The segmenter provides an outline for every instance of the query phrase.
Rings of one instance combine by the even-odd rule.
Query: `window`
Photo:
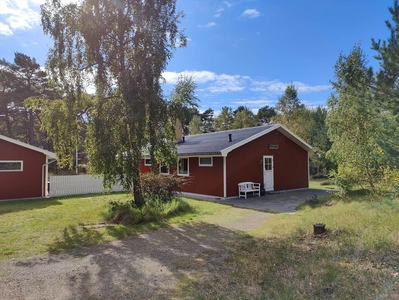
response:
[[[144,165],[147,166],[151,166],[151,159],[149,158],[145,158],[144,161]]]
[[[160,173],[163,174],[169,174],[169,170],[168,166],[164,163],[162,163],[160,167]]]
[[[212,157],[199,157],[199,166],[213,166],[213,161]]]
[[[0,161],[0,172],[14,172],[23,171],[23,161]]]
[[[264,162],[264,170],[267,171],[271,171],[273,169],[273,165],[272,158],[270,157],[265,157]]]
[[[188,158],[181,158],[183,159],[179,159],[178,168],[178,175],[184,176],[188,176],[189,174],[188,162]]]

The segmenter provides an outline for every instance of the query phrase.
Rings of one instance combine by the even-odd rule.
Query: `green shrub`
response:
[[[109,222],[119,224],[134,224],[142,222],[141,217],[141,212],[135,205],[133,200],[129,200],[125,202],[119,201],[109,201],[109,213],[107,218]]]
[[[141,176],[141,185],[144,197],[146,201],[152,201],[165,203],[170,202],[175,199],[177,195],[182,189],[186,181],[185,178],[179,176],[173,175],[166,175],[160,174],[146,173]]]
[[[143,207],[139,208],[136,206],[134,200],[129,200],[124,202],[118,201],[111,201],[109,204],[109,211],[107,219],[110,223],[129,224],[135,224],[143,222],[161,221],[174,214],[181,212],[190,211],[190,206],[185,202],[178,198],[178,194],[182,189],[186,179],[173,175],[164,175],[160,174],[146,173],[141,176],[141,184],[145,203]]]
[[[134,203],[134,200],[129,200],[125,202],[119,201],[113,201],[109,202],[109,213],[107,219],[110,223],[129,225],[130,224],[136,224],[145,222],[160,221],[164,220],[176,214],[192,210],[188,203],[180,199],[174,199],[168,203],[152,200],[147,201],[141,209],[137,208]]]

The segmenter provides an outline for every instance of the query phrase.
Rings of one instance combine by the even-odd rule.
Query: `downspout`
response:
[[[43,198],[48,195],[43,195],[48,193],[46,193],[47,191],[47,186],[44,185],[45,182],[44,175],[45,174],[44,169],[46,166],[46,171],[48,171],[47,166],[52,163],[56,161],[56,159],[55,159],[51,161],[42,165],[42,190],[41,188],[42,192],[42,198]],[[49,172],[46,172],[46,176],[48,173]],[[46,183],[47,185],[47,181],[46,179]]]
[[[226,156],[223,156],[223,178],[224,198],[228,197],[227,196],[227,169],[226,165],[227,161]]]
[[[309,152],[307,152],[307,160],[308,176],[308,189],[310,186],[310,164],[309,162],[310,158],[309,156]]]

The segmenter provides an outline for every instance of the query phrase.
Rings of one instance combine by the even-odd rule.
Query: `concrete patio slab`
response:
[[[222,198],[200,197],[189,196],[192,198],[211,201],[218,203],[228,204],[237,207],[253,209],[261,211],[265,211],[279,213],[295,213],[295,208],[299,205],[315,196],[326,196],[330,193],[325,189],[302,189],[300,190],[286,191],[270,193],[260,197],[256,196],[250,196],[246,199],[242,198]]]

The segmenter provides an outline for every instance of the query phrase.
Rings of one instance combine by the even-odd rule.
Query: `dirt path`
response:
[[[241,230],[250,230],[266,222],[270,214],[261,212],[255,212],[248,210],[240,219],[220,224],[199,224],[165,228],[138,236],[106,244],[69,250],[57,255],[46,254],[25,259],[4,261],[0,263],[0,294],[2,299],[182,299],[181,288],[183,283],[195,278],[206,276],[218,270],[220,266],[228,256],[229,250],[233,248],[238,236],[234,231]],[[185,296],[191,291],[184,291]]]

